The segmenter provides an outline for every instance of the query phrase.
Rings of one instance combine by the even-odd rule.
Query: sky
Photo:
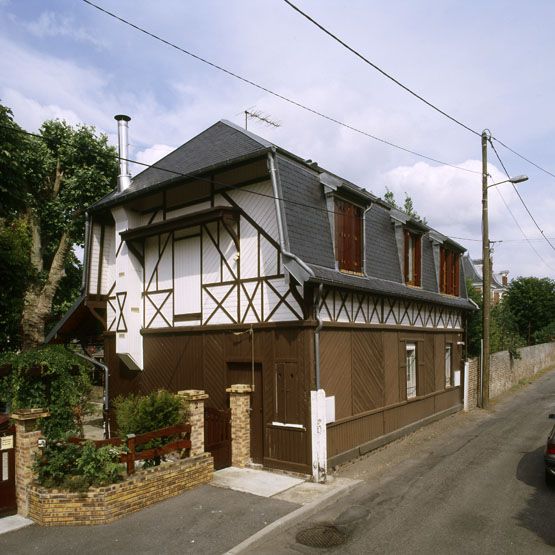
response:
[[[103,14],[80,0],[0,0],[0,102],[12,108],[16,122],[29,131],[37,131],[44,120],[55,118],[94,126],[116,144],[115,113],[130,115],[131,158],[151,164],[222,118],[244,125],[244,109],[258,110],[281,124],[278,128],[251,120],[249,130],[379,195],[390,189],[400,203],[408,193],[417,211],[437,230],[456,239],[476,258],[481,257],[481,139],[435,112],[330,39],[281,0],[157,0],[94,0],[101,6],[179,46],[263,86],[378,137],[471,172],[422,159],[325,120],[225,74]],[[479,132],[485,129],[540,166],[555,174],[554,72],[555,42],[551,24],[555,19],[555,3],[549,0],[526,2],[511,0],[382,0],[365,1],[297,0],[297,5],[381,67],[437,106]],[[494,271],[508,270],[510,278],[530,275],[555,278],[555,250],[544,240],[509,183],[490,188],[490,237],[493,241]],[[516,187],[547,238],[555,238],[555,179],[498,145],[499,154],[511,176],[525,174],[530,180]],[[494,183],[506,177],[490,148],[488,169]]]

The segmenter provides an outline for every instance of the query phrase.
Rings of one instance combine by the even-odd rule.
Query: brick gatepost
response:
[[[191,425],[191,448],[190,453],[191,457],[204,453],[204,402],[209,396],[202,390],[182,390],[177,393],[183,400],[187,404],[189,416],[188,420]]]
[[[16,437],[15,462],[16,497],[17,499],[18,515],[27,516],[29,512],[29,499],[28,488],[34,479],[33,465],[35,461],[35,455],[39,450],[38,441],[42,434],[41,430],[38,427],[38,420],[45,417],[49,416],[49,412],[42,409],[21,409],[11,414],[10,418],[15,421]]]
[[[250,433],[250,405],[251,401],[250,396],[252,389],[250,385],[240,384],[235,384],[225,390],[230,396],[231,422],[232,450],[232,465],[236,467],[245,467],[250,461],[250,444],[251,440]]]

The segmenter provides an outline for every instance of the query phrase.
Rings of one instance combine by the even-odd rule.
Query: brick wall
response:
[[[468,360],[468,370],[467,374],[465,378],[468,382],[468,401],[467,410],[472,410],[477,408],[478,404],[478,384],[479,362],[478,358]]]
[[[213,473],[213,460],[209,452],[194,457],[140,471],[129,477],[125,481],[105,487],[95,488],[83,493],[72,493],[46,489],[35,485],[29,487],[29,516],[38,523],[45,526],[66,525],[88,525],[107,524],[127,514],[143,509],[150,505],[179,494],[186,490],[211,481]]]

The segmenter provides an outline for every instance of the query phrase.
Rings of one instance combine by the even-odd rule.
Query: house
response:
[[[463,256],[463,265],[466,278],[471,280],[473,287],[482,293],[483,285],[483,263],[482,259],[471,259],[469,255],[467,254]],[[503,270],[495,273],[492,269],[491,282],[491,300],[493,304],[498,304],[507,290],[508,286],[508,278],[509,270]]]
[[[227,121],[219,121],[131,180],[123,159],[118,189],[90,207],[85,256],[84,291],[75,311],[85,306],[104,327],[104,358],[110,369],[110,396],[159,388],[206,390],[210,407],[223,410],[228,406],[227,387],[234,383],[254,384],[251,402],[251,461],[269,467],[322,475],[327,464],[335,464],[357,455],[403,427],[460,409],[462,397],[465,317],[473,307],[467,296],[461,260],[465,249],[456,242],[389,205],[362,188]],[[121,157],[126,158],[127,116],[118,116]],[[49,336],[62,341],[66,332],[61,324]]]

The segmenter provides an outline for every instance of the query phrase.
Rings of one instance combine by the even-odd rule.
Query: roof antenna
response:
[[[248,118],[259,120],[270,126],[276,127],[277,128],[281,126],[281,123],[272,120],[261,112],[257,110],[244,110],[245,120],[245,130],[248,130]]]

